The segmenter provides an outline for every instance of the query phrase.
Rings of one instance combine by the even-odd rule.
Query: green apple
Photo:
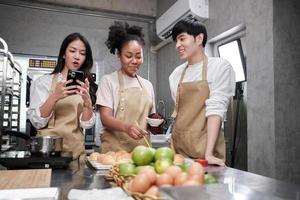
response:
[[[188,171],[189,167],[190,167],[191,163],[186,163],[186,162],[182,164],[181,163],[180,168],[183,169],[181,170],[185,172]]]
[[[147,166],[139,166],[135,168],[135,174],[138,174],[141,170],[146,169],[150,169],[154,171],[155,171],[154,167],[149,165],[145,165]]]
[[[154,157],[155,155],[156,149],[155,149],[151,147],[149,147],[151,151],[153,154]]]
[[[154,165],[155,171],[160,174],[165,172],[169,167],[173,165],[173,161],[167,158],[162,159],[158,160],[157,160]]]
[[[124,176],[129,175],[134,175],[135,171],[135,167],[136,168],[134,164],[130,163],[123,163],[119,165],[119,174]]]
[[[167,158],[168,159],[170,159],[173,163],[174,157],[174,153],[171,148],[167,147],[160,147],[162,148],[158,148],[155,152],[155,161]]]
[[[217,183],[217,179],[213,176],[209,174],[205,174],[204,177],[204,183],[206,184],[210,184]]]
[[[150,148],[143,146],[140,145],[140,146],[135,147],[132,153],[132,159],[135,164],[139,166],[148,165],[151,163],[154,158],[153,154]]]

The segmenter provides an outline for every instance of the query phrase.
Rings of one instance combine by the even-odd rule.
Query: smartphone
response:
[[[69,68],[67,76],[67,80],[73,79],[73,81],[72,82],[67,84],[66,86],[77,85],[81,85],[75,80],[80,80],[80,81],[84,82],[85,78],[85,76],[84,72],[81,71],[71,70]]]

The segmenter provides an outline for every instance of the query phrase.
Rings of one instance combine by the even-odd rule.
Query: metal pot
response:
[[[27,141],[28,146],[26,145],[29,149],[32,154],[38,154],[43,156],[58,155],[62,152],[63,146],[63,138],[59,136],[39,136],[31,137],[25,134],[18,131],[16,131],[6,130],[5,133],[11,136],[15,136],[16,137],[21,138]]]
[[[59,136],[37,136],[31,138],[30,148],[30,152],[34,154],[50,155],[59,154],[60,154],[63,148],[63,138]]]

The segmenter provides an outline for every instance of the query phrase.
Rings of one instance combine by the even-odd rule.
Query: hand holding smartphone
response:
[[[78,80],[84,82],[85,80],[85,76],[84,72],[81,71],[71,70],[69,68],[67,76],[67,81],[72,79],[73,80],[72,82],[67,84],[66,86],[69,87],[67,86],[77,85],[81,85],[75,80]]]

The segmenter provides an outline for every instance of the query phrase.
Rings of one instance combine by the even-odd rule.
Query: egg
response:
[[[105,165],[114,165],[115,163],[115,158],[114,157],[109,155],[105,155],[102,159],[102,162],[101,163]]]
[[[199,184],[203,184],[204,182],[204,174],[195,174],[190,176],[189,175],[188,180],[194,180],[198,182]]]
[[[117,157],[124,155],[128,154],[127,153],[125,150],[121,150],[115,153],[116,158]]]
[[[184,163],[184,156],[183,156],[180,154],[175,154],[174,157],[174,162],[172,162],[176,165],[180,165]]]
[[[143,173],[142,173],[140,174],[139,174],[134,178],[132,183],[131,186],[131,191],[134,192],[144,193],[150,188],[151,184],[151,183],[147,175]]]
[[[149,179],[151,184],[154,184],[156,181],[157,176],[156,175],[156,171],[155,173],[154,169],[148,168],[144,168],[140,170],[139,173],[139,174],[143,173],[147,175],[148,179]]]
[[[133,179],[129,181],[127,187],[128,190],[131,191],[132,191],[132,187]]]
[[[156,184],[158,186],[167,185],[171,185],[173,184],[173,180],[172,176],[168,175],[170,174],[164,173],[162,175],[161,173],[158,177],[157,175]]]
[[[189,176],[188,175],[186,172],[182,172],[176,176],[174,181],[174,185],[176,186],[180,186],[185,182],[187,181]]]
[[[150,196],[154,196],[157,197],[159,193],[158,191],[158,187],[154,185],[152,186],[147,190],[145,194]]]
[[[194,180],[188,180],[182,184],[184,185],[182,186],[196,186],[200,185],[200,183]]]
[[[97,161],[100,163],[102,163],[103,158],[107,156],[104,154],[99,154],[97,157]]]
[[[98,157],[100,154],[101,153],[95,152],[94,152],[90,154],[89,157],[90,160],[97,161]]]
[[[178,174],[182,172],[181,168],[177,166],[169,166],[171,167],[167,168],[166,173],[170,175],[170,177],[171,175],[174,180],[175,178]]]
[[[200,175],[204,174],[204,169],[202,165],[196,162],[193,162],[190,166],[188,170],[188,174],[191,175],[200,174]]]
[[[108,151],[108,152],[104,154],[109,155],[115,157],[116,156],[116,152],[110,151]]]

